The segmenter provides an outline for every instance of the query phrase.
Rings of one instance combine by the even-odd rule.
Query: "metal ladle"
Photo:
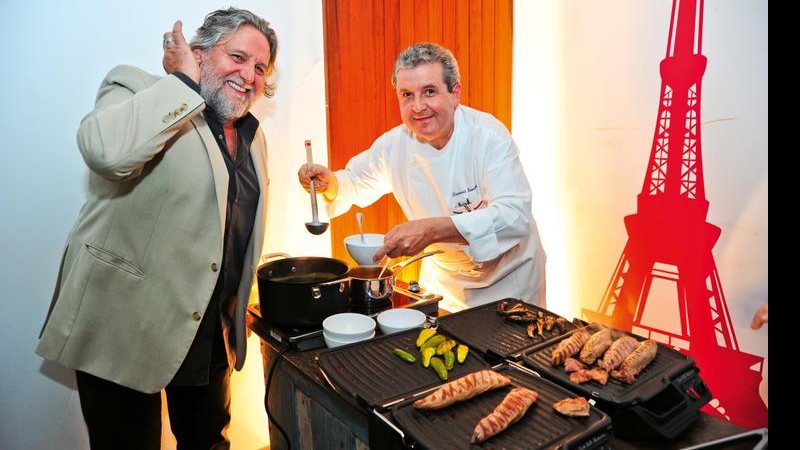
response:
[[[315,186],[315,182],[312,177],[310,180],[310,190],[312,213],[312,221],[305,223],[307,230],[314,235],[318,235],[324,233],[327,229],[329,224],[327,223],[320,222],[318,216],[317,195]],[[305,146],[308,166],[310,167],[313,163],[311,144],[311,140],[305,140]]]

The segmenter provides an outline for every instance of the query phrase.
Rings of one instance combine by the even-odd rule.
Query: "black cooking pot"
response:
[[[259,301],[262,317],[268,322],[283,326],[299,327],[318,326],[330,315],[348,311],[350,288],[347,264],[340,260],[323,257],[287,257],[262,264],[258,269],[257,274],[259,293]]]

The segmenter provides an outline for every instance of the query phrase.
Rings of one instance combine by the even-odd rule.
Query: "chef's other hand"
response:
[[[450,243],[467,244],[466,240],[458,231],[450,217],[435,217],[411,221],[396,226],[384,236],[384,245],[373,256],[373,261],[378,262],[386,255],[392,258],[400,256],[411,256],[423,251],[429,244],[440,242]]]
[[[330,201],[334,200],[338,193],[338,184],[336,176],[331,170],[324,166],[316,164],[303,164],[298,171],[298,179],[300,183],[307,192],[310,192],[310,180],[313,178],[315,182],[315,188],[316,192],[324,194],[325,198]]]
[[[189,77],[198,84],[200,77],[200,71],[199,64],[200,52],[195,54],[191,49],[182,32],[182,22],[179,20],[175,22],[172,31],[163,33],[163,39],[162,43],[164,52],[162,63],[164,70],[169,74],[177,71],[181,72]]]
[[[768,303],[764,303],[754,315],[751,324],[751,329],[760,329],[763,325],[768,323]]]
[[[401,256],[412,256],[422,251],[430,242],[426,236],[430,219],[421,219],[400,224],[391,229],[384,237],[384,245],[373,256],[373,261],[378,262],[387,254],[390,258],[395,258]]]

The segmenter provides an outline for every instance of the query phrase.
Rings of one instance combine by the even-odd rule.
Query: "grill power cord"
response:
[[[287,444],[288,449],[291,450],[292,446],[287,434],[283,428],[275,419],[269,408],[269,394],[272,380],[275,370],[282,358],[282,355],[288,350],[289,346],[285,345],[278,351],[277,356],[272,363],[268,373],[265,390],[265,396],[264,403],[269,422],[273,424],[278,430]]]

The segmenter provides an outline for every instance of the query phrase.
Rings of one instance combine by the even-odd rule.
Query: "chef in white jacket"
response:
[[[333,171],[321,165],[303,165],[298,172],[300,183],[308,190],[310,177],[327,201],[327,210],[330,218],[343,214],[354,204],[365,207],[391,191],[409,220],[386,233],[383,247],[374,255],[374,259],[413,255],[425,249],[439,249],[445,252],[423,260],[420,281],[424,289],[444,295],[442,308],[454,311],[510,297],[545,306],[545,256],[531,211],[531,190],[520,162],[518,149],[504,125],[491,115],[459,104],[461,87],[457,63],[450,51],[436,44],[414,44],[402,52],[396,61],[392,81],[397,94],[403,123],[380,136],[369,149],[353,157],[343,170]]]

